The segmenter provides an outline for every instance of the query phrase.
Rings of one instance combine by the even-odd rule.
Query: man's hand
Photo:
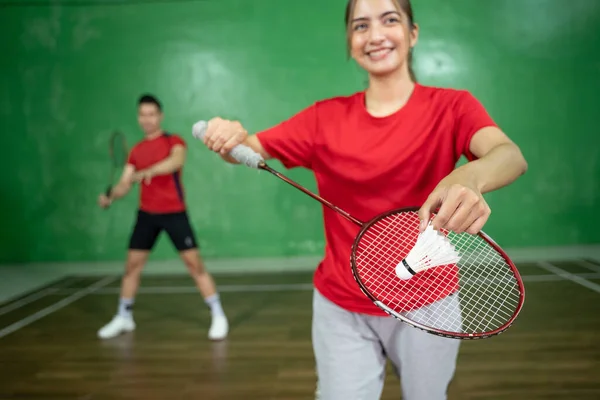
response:
[[[155,175],[152,170],[152,169],[148,168],[150,169],[141,170],[134,173],[132,177],[132,182],[134,182],[141,183],[142,181],[146,184],[150,184],[150,183],[152,179]]]
[[[110,206],[112,202],[111,199],[106,196],[104,193],[100,195],[98,199],[98,204],[101,208],[105,209],[109,207]]]

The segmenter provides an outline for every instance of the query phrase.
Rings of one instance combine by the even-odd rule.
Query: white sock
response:
[[[213,295],[206,298],[205,299],[206,304],[210,307],[211,313],[213,317],[218,316],[224,316],[224,312],[221,305],[220,300],[219,294],[218,293]]]
[[[119,315],[126,318],[132,318],[132,311],[133,307],[134,299],[131,299],[121,298],[119,303],[118,312]]]

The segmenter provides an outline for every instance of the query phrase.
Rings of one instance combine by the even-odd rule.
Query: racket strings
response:
[[[469,248],[467,260],[463,260],[460,269],[461,303],[461,307],[464,313],[471,312],[463,318],[463,332],[483,332],[495,329],[501,326],[510,319],[518,303],[519,291],[515,291],[515,296],[511,296],[510,289],[517,289],[516,280],[510,269],[506,268],[504,259],[482,239],[476,236],[458,235],[449,234],[449,239],[460,238],[454,243],[460,254],[464,248]],[[506,272],[503,276],[496,276],[492,278],[486,275],[498,265],[502,266],[500,270]],[[468,261],[476,253],[481,260],[479,263],[475,260]],[[479,239],[467,243],[466,239]],[[494,285],[494,291],[490,291],[490,284]],[[479,246],[475,249],[471,248],[474,243]],[[467,269],[465,265],[472,267]],[[514,301],[510,302],[511,297]]]
[[[394,234],[400,227],[397,225],[401,223],[400,218],[396,218],[389,221],[389,223],[384,225],[383,229],[370,229],[366,231],[364,235],[367,239],[366,243],[366,247],[363,251],[367,253],[367,257],[381,261],[387,264],[393,264],[396,259],[395,254],[391,251],[383,252],[377,247],[379,243],[385,242],[393,249],[400,249],[405,248],[411,244],[406,237],[399,236]],[[375,285],[374,290],[380,293],[391,293],[397,288],[397,284],[394,280],[382,279],[378,274],[372,274],[367,278],[370,284]]]
[[[465,295],[465,304],[464,309],[470,311],[472,316],[466,319],[471,325],[465,327],[467,331],[479,332],[494,329],[510,319],[518,304],[519,292],[516,280],[510,269],[505,267],[506,261],[490,246],[479,236],[472,236],[465,234],[455,234],[451,233],[447,236],[460,253],[464,253],[466,257],[461,262],[461,287],[466,288],[461,290]],[[490,285],[493,285],[493,291],[489,290]],[[489,274],[492,270],[496,274]]]
[[[366,252],[368,257],[377,258],[386,263],[392,263],[394,258],[392,253],[386,253],[380,254],[376,246],[379,242],[384,241],[400,248],[406,246],[407,242],[399,242],[392,234],[397,225],[396,221],[393,221],[389,224],[380,232],[374,229],[367,231],[365,234],[368,240],[368,246],[362,251]],[[375,290],[385,292],[389,290],[391,285],[394,285],[394,282],[389,280],[380,280],[378,275],[373,274],[368,278],[368,282],[376,285]]]
[[[368,227],[363,233],[356,245],[354,259],[356,272],[364,286],[374,297],[396,313],[404,314],[417,323],[435,329],[466,333],[475,333],[492,331],[501,327],[512,318],[520,300],[520,291],[517,279],[503,257],[479,235],[445,233],[461,257],[459,263],[424,269],[408,280],[403,280],[396,276],[395,266],[406,257],[417,241],[419,220],[416,212],[387,215]],[[450,300],[446,296],[456,293]]]
[[[124,135],[121,133],[115,133],[111,136],[110,143],[110,152],[113,164],[116,167],[121,167],[125,165],[128,154]]]
[[[401,228],[401,224],[406,224],[406,215],[400,214],[396,214],[383,229],[379,230],[373,229],[373,233],[367,231],[365,234],[369,240],[369,244],[364,251],[371,257],[377,257],[377,244],[384,239],[393,249],[402,249],[410,246],[412,241],[406,236],[393,235]],[[388,295],[398,292],[400,283],[394,280],[382,279],[374,273],[368,282],[375,286],[374,291],[380,294],[383,302],[387,304],[391,303],[395,301],[394,295]],[[428,304],[433,303],[436,299],[433,294],[443,291],[444,280],[440,280],[435,282],[430,291],[418,290],[406,293],[408,296],[407,303],[417,303],[420,299],[423,303]],[[427,315],[431,318],[438,316],[432,323],[436,326],[447,327],[456,327],[460,326],[460,313],[456,312],[451,313],[444,309],[443,312],[432,313],[428,312]],[[379,259],[387,263],[395,263],[390,251],[381,255]]]
[[[401,236],[395,234],[401,227],[403,215],[393,215],[397,218],[390,219],[381,231],[378,229],[371,229],[365,232],[365,236],[368,244],[364,251],[368,257],[375,259],[386,264],[397,264],[398,255],[389,250],[394,249],[402,250],[413,245],[413,243],[407,235]],[[371,274],[367,281],[374,285],[373,289],[381,294],[385,300],[390,300],[394,298],[394,294],[402,283],[397,280],[383,279],[379,274]],[[408,302],[414,301],[417,297],[428,296],[428,294],[416,291],[412,293],[406,292],[409,297]],[[382,252],[378,246],[384,241],[389,247],[387,251]],[[425,297],[426,302],[431,299]]]

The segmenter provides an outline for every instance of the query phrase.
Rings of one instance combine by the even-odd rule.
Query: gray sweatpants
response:
[[[386,357],[390,359],[401,377],[402,395],[403,400],[445,400],[447,388],[454,374],[460,341],[436,336],[414,328],[391,317],[381,317],[352,313],[341,308],[324,297],[315,289],[313,299],[312,341],[316,359],[318,380],[318,392],[320,400],[378,400],[382,392],[385,374]],[[456,298],[450,297],[442,301],[457,302]]]

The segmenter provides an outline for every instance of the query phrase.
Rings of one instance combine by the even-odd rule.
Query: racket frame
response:
[[[122,131],[118,130],[114,130],[111,134],[109,141],[109,154],[111,161],[111,169],[109,183],[105,191],[105,196],[110,197],[111,192],[114,185],[113,184],[116,170],[120,168],[122,169],[125,163],[124,161],[120,166],[115,161],[115,148],[119,143],[126,154],[128,150],[125,136]]]
[[[482,339],[495,336],[510,328],[518,316],[524,304],[525,296],[525,288],[520,274],[514,263],[503,249],[487,234],[482,231],[476,234],[490,245],[507,263],[516,279],[519,290],[519,302],[510,319],[500,327],[488,332],[478,333],[463,333],[451,332],[426,326],[403,316],[388,307],[371,294],[360,278],[356,265],[356,252],[360,241],[364,233],[375,223],[391,215],[406,212],[417,212],[420,207],[407,207],[390,210],[379,215],[366,223],[359,220],[320,196],[310,191],[284,175],[270,167],[262,160],[258,165],[258,168],[269,172],[338,213],[361,228],[356,236],[351,249],[350,260],[350,266],[354,279],[365,296],[371,300],[377,307],[396,319],[413,327],[438,336],[449,338],[465,340]],[[453,296],[456,292],[447,295]]]
[[[411,326],[431,334],[447,338],[468,340],[489,338],[497,335],[505,331],[513,324],[523,307],[525,296],[525,289],[520,274],[515,265],[502,248],[481,230],[477,235],[490,245],[507,263],[516,279],[519,290],[519,303],[510,319],[500,327],[491,331],[483,333],[456,333],[432,328],[411,320],[392,310],[374,297],[362,282],[356,269],[355,256],[358,244],[364,233],[368,230],[370,226],[394,213],[418,211],[419,207],[401,208],[384,212],[366,223],[359,220],[343,210],[267,165],[266,160],[260,160],[253,168],[266,171],[272,174],[331,209],[349,221],[359,226],[360,230],[355,237],[350,254],[350,263],[352,275],[363,294],[379,308],[394,318]],[[195,138],[202,139],[206,129],[206,123],[197,133],[193,132]],[[236,148],[242,148],[255,153],[250,147],[240,143]],[[453,296],[455,292],[447,296]]]
[[[383,219],[395,214],[410,212],[417,212],[420,207],[406,207],[392,210],[381,214],[364,224],[356,236],[351,250],[350,259],[350,264],[353,277],[364,295],[368,298],[379,308],[394,318],[411,326],[431,334],[447,338],[466,340],[482,339],[496,336],[510,328],[520,313],[524,304],[525,298],[525,288],[520,274],[514,263],[503,249],[488,235],[482,231],[476,234],[491,246],[504,260],[510,268],[517,282],[519,289],[519,301],[511,318],[500,327],[488,332],[476,333],[463,333],[451,332],[426,326],[401,315],[401,314],[389,308],[374,296],[367,288],[362,281],[358,272],[356,262],[356,253],[362,237],[369,229],[373,225]],[[453,292],[445,297],[454,295],[458,292]]]

